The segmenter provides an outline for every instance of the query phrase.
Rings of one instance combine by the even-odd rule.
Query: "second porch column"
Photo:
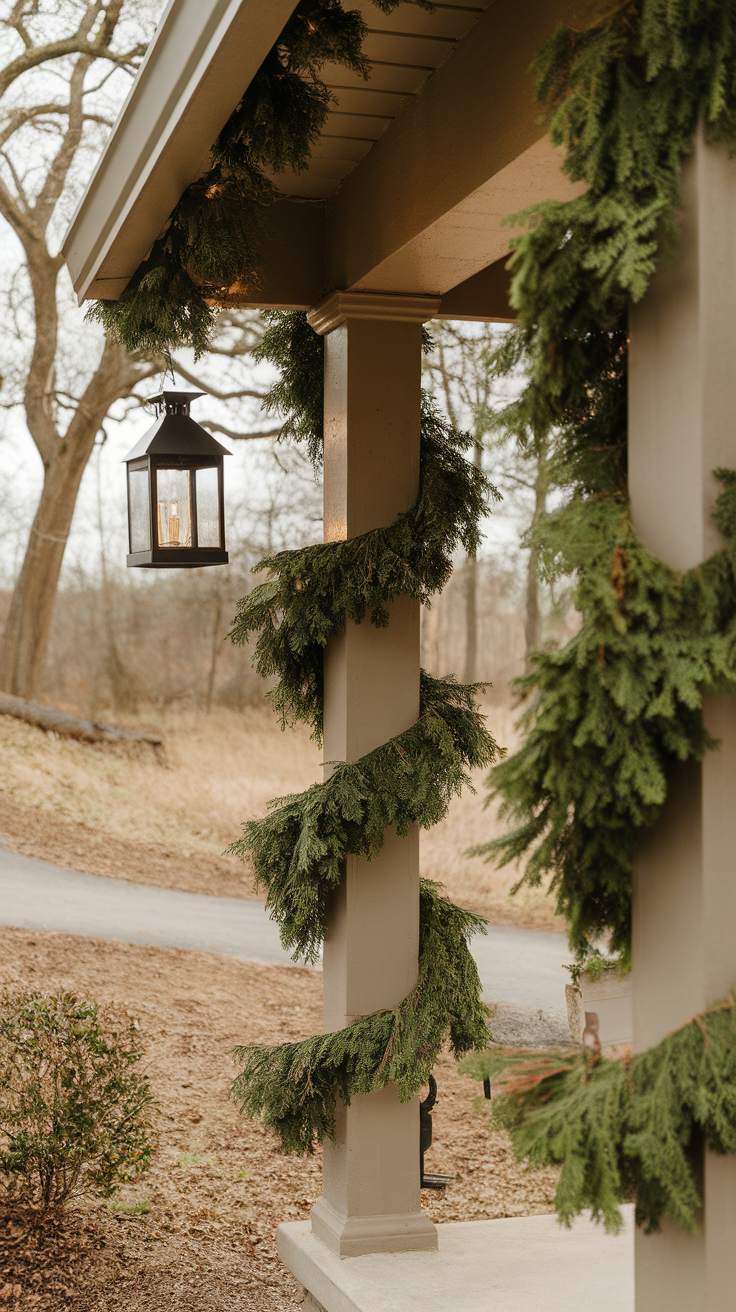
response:
[[[435,312],[439,303],[429,298],[334,292],[309,313],[310,325],[325,337],[324,540],[344,540],[392,523],[416,501],[419,483],[421,324]],[[324,1144],[323,1195],[312,1209],[313,1233],[343,1258],[367,1253],[437,1248],[436,1228],[421,1210],[419,1179],[419,1130],[418,1097],[401,1104],[393,1085],[338,1109],[337,1142]],[[418,966],[419,892],[419,836],[416,830],[403,839],[390,832],[378,859],[348,858],[343,882],[331,908],[324,948],[324,1031],[342,1028],[354,1018],[397,1005],[417,983]],[[331,639],[325,654],[324,770],[334,761],[354,761],[414,724],[419,714],[419,605],[401,598],[391,606],[389,627],[377,630],[367,619]]]
[[[711,515],[720,487],[711,475],[719,465],[736,470],[736,163],[724,149],[706,146],[699,134],[683,178],[681,232],[674,263],[661,269],[631,316],[629,476],[633,521],[645,544],[677,571],[696,567],[722,545]],[[638,1052],[658,1043],[670,1031],[728,993],[736,979],[736,697],[708,694],[703,705],[706,727],[720,745],[701,761],[674,768],[668,798],[658,821],[640,842],[634,873],[633,936],[634,1047]],[[692,1147],[705,1203],[699,1235],[691,1235],[667,1221],[659,1234],[636,1236],[636,1312],[733,1312],[736,1283],[736,1156],[718,1156]]]

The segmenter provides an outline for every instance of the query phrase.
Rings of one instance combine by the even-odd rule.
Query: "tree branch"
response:
[[[78,447],[83,452],[87,444],[83,438],[92,427],[95,435],[113,403],[130,395],[136,385],[158,371],[153,363],[141,364],[133,359],[122,346],[106,338],[97,368],[79,400],[63,439],[68,448]]]
[[[24,15],[24,0],[18,0],[15,5],[8,20],[7,25],[16,31],[27,48],[31,47],[33,43],[26,29],[23,21]]]
[[[30,249],[45,251],[42,237],[39,233],[28,211],[23,210],[0,176],[0,212],[16,233],[20,240],[27,255]],[[27,204],[25,196],[21,189],[23,200]],[[15,175],[15,170],[11,168],[11,172]]]
[[[99,82],[93,86],[85,88],[84,92],[84,96],[97,94],[105,85],[117,69],[117,65],[112,65],[104,74]]]
[[[24,52],[9,63],[0,74],[0,98],[9,88],[23,74],[42,64],[75,54],[94,60],[107,60],[119,67],[129,68],[135,60],[144,56],[147,48],[145,44],[138,43],[125,52],[115,52],[109,48],[108,42],[119,17],[120,5],[108,7],[106,21],[102,26],[96,40],[91,43],[81,28],[71,36],[42,46],[27,46]],[[117,11],[114,22],[110,23],[110,13],[112,8]],[[94,6],[94,18],[100,11]]]
[[[39,47],[28,48],[25,52],[7,65],[0,76],[0,96],[24,73],[41,64],[73,54],[96,53],[89,42],[75,33],[73,36]]]
[[[45,232],[65,183],[69,171],[80,143],[83,129],[82,97],[84,78],[91,62],[90,58],[85,56],[76,61],[69,84],[69,104],[68,125],[63,137],[58,151],[49,169],[44,183],[36,197],[33,207],[33,211],[41,230]]]
[[[174,360],[174,371],[188,382],[214,398],[223,401],[241,399],[246,397],[261,400],[265,399],[266,392],[245,388],[227,392],[221,391],[210,385],[205,383],[184,366]]]
[[[18,174],[12,159],[3,148],[0,152],[0,156],[4,161],[7,166],[16,189],[18,202],[17,207],[18,215],[28,216],[30,209],[30,203],[24,189],[22,180]],[[10,199],[12,193],[8,192],[8,198]]]
[[[198,421],[202,426],[210,431],[219,433],[234,441],[247,441],[277,437],[282,431],[281,426],[270,430],[254,432],[236,432],[217,422],[204,419]]]
[[[20,128],[30,121],[45,114],[58,113],[63,113],[66,108],[53,101],[26,109],[16,109],[9,112],[7,116],[7,124],[0,134],[0,146],[4,145]]]

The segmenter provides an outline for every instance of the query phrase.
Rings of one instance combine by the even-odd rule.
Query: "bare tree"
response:
[[[425,370],[435,391],[439,393],[449,419],[455,427],[469,430],[473,440],[472,458],[476,467],[480,468],[483,462],[484,440],[493,426],[494,381],[485,364],[485,353],[491,339],[488,327],[467,329],[457,324],[445,322],[433,325],[432,330],[435,341],[435,350],[427,359]],[[468,683],[476,681],[478,664],[478,565],[476,552],[471,552],[466,556],[463,568],[463,582],[465,601],[465,652],[464,681]]]
[[[0,649],[0,689],[31,698],[37,686],[48,645],[52,615],[65,548],[84,471],[110,410],[126,397],[142,402],[141,385],[163,370],[163,360],[133,356],[86,323],[74,303],[59,246],[74,203],[144,53],[154,17],[145,0],[68,0],[60,7],[40,0],[17,0],[0,27],[10,59],[0,73],[0,215],[18,239],[16,270],[0,288],[0,333],[3,343],[3,407],[20,412],[43,465],[43,484],[22,566],[16,581]],[[222,313],[205,373],[214,375],[207,381],[184,359],[176,362],[176,374],[224,403],[262,396],[249,380],[247,357],[262,333],[262,322],[255,312],[231,310]],[[271,435],[277,429],[245,433],[237,419],[229,425],[216,418],[203,422],[214,431],[236,440]]]
[[[81,479],[102,424],[115,400],[128,396],[160,363],[135,359],[113,342],[105,342],[75,396],[64,387],[60,362],[60,300],[70,292],[62,285],[63,259],[58,250],[59,235],[69,211],[69,195],[79,187],[80,153],[88,147],[90,127],[109,127],[110,117],[98,108],[102,89],[115,73],[133,74],[146,48],[143,40],[117,40],[123,0],[69,0],[59,12],[46,12],[37,0],[17,0],[7,17],[0,19],[6,47],[15,53],[0,74],[0,212],[20,244],[33,313],[22,322],[33,345],[22,367],[21,398],[10,396],[6,406],[22,401],[26,424],[43,464],[43,485],[21,571],[15,586],[0,653],[0,684],[7,693],[32,697],[47,645],[60,569]]]
[[[540,592],[539,550],[535,535],[535,529],[546,511],[550,482],[549,444],[546,434],[535,436],[527,463],[531,465],[530,476],[527,480],[518,479],[522,486],[526,486],[533,495],[533,509],[528,534],[530,543],[527,566],[525,624],[525,640],[527,660],[532,652],[540,648],[542,641],[542,619]]]
[[[452,423],[469,431],[473,439],[473,461],[481,467],[485,455],[491,467],[489,471],[517,525],[520,536],[530,542],[524,575],[525,644],[527,656],[542,644],[542,613],[539,562],[533,530],[547,506],[550,483],[549,453],[546,438],[527,433],[523,442],[507,427],[498,425],[497,413],[511,401],[514,391],[513,379],[497,380],[490,361],[499,345],[498,329],[488,325],[442,323],[431,326],[436,345],[424,368]],[[467,556],[463,568],[466,637],[465,681],[470,682],[477,678],[478,656],[478,562],[473,555]]]

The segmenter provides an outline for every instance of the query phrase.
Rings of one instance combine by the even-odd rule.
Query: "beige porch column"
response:
[[[439,302],[430,298],[335,292],[308,314],[311,325],[325,336],[324,534],[327,542],[345,539],[390,524],[416,501],[419,476],[421,323],[435,312]],[[418,1097],[403,1105],[392,1086],[339,1109],[337,1144],[325,1144],[322,1196],[312,1209],[312,1231],[340,1256],[436,1247],[436,1231],[420,1205]],[[331,910],[324,950],[324,1031],[339,1029],[355,1017],[396,1005],[416,984],[418,949],[419,838],[416,830],[403,840],[390,833],[378,859],[348,858],[344,880]],[[325,763],[355,760],[415,723],[419,712],[419,605],[402,598],[392,606],[389,627],[377,630],[368,619],[332,639],[325,654]]]
[[[699,137],[684,178],[682,234],[674,264],[660,271],[631,317],[629,462],[633,523],[648,546],[677,570],[696,566],[721,545],[710,515],[719,489],[711,473],[718,465],[736,469],[736,165],[725,150],[705,146]],[[656,1043],[668,1032],[736,985],[736,698],[708,695],[705,710],[706,725],[721,745],[699,765],[691,764],[676,770],[663,814],[640,845],[635,868],[633,940],[634,1044],[639,1051]],[[667,1222],[661,1234],[636,1238],[636,1312],[733,1312],[736,1284],[736,1158],[705,1153],[703,1164],[704,1210],[701,1233],[693,1237]]]

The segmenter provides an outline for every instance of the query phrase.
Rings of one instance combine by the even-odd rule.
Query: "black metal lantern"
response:
[[[228,563],[224,531],[223,456],[231,453],[189,416],[190,402],[205,393],[165,390],[147,400],[158,412],[157,420],[125,458],[127,469],[129,541],[128,567],[186,568]]]

